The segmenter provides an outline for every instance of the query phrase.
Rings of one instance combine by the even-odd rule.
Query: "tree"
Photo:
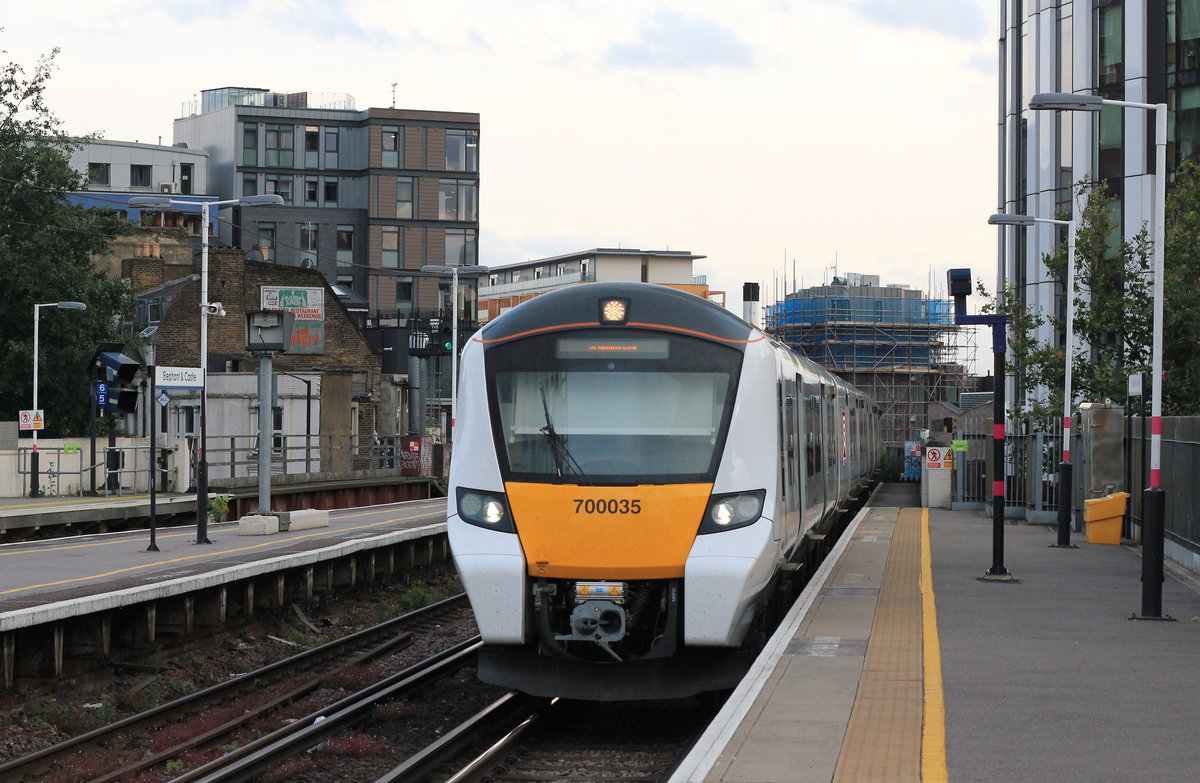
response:
[[[1163,412],[1167,415],[1200,415],[1200,297],[1196,296],[1200,283],[1200,165],[1194,159],[1185,159],[1178,168],[1174,187],[1169,195],[1166,213],[1166,261],[1164,273],[1164,389]]]
[[[81,144],[63,132],[44,100],[46,87],[58,49],[41,58],[29,76],[18,62],[0,63],[0,284],[3,290],[0,307],[0,420],[15,420],[19,410],[32,407],[32,365],[33,304],[60,301],[83,301],[87,311],[65,311],[49,307],[41,310],[39,355],[41,367],[39,404],[47,413],[46,435],[80,434],[86,430],[89,394],[87,364],[99,342],[116,338],[120,323],[129,322],[134,298],[126,281],[106,277],[95,269],[91,255],[104,251],[112,237],[128,229],[120,218],[69,204],[65,193],[85,189],[86,179],[69,165],[70,151]]]
[[[1075,304],[1074,333],[1083,350],[1072,352],[1072,380],[1074,400],[1125,399],[1127,375],[1148,370],[1150,357],[1151,299],[1150,244],[1145,227],[1130,241],[1120,240],[1116,200],[1102,187],[1085,180],[1075,186],[1077,194],[1087,198],[1078,218],[1075,253]],[[1005,371],[1017,379],[1017,395],[1008,412],[1012,418],[1029,419],[1035,431],[1052,431],[1062,414],[1066,360],[1070,346],[1044,343],[1036,338],[1037,329],[1048,322],[1061,334],[1065,334],[1065,309],[1048,313],[1026,303],[1010,285],[993,297],[980,285],[979,294],[992,299],[984,311],[1007,314],[1010,358]],[[1057,251],[1042,258],[1048,270],[1059,280],[1060,291],[1065,291],[1068,244],[1064,230]]]

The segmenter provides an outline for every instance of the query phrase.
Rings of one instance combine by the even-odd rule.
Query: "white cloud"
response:
[[[841,271],[859,271],[922,287],[950,266],[970,266],[994,277],[996,233],[985,224],[995,202],[995,51],[984,0],[946,0],[937,6],[905,3],[914,18],[895,17],[888,3],[832,0],[689,0],[586,2],[582,0],[470,1],[431,5],[375,0],[343,0],[334,6],[312,0],[219,0],[188,16],[152,0],[108,0],[101,15],[92,2],[49,0],[6,7],[0,46],[26,66],[57,44],[64,49],[46,98],[71,132],[103,130],[110,138],[171,141],[172,121],[200,90],[231,85],[353,94],[360,108],[390,105],[395,82],[397,106],[481,113],[481,262],[503,263],[606,246],[688,250],[708,257],[696,267],[738,307],[742,281],[771,282],[789,257],[806,281],[817,281],[836,257]]]

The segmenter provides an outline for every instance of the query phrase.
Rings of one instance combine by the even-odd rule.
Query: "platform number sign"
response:
[[[109,387],[107,382],[97,381],[95,385],[96,408],[102,409],[108,404],[109,396]]]

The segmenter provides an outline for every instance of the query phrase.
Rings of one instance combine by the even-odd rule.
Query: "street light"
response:
[[[1162,614],[1162,584],[1164,577],[1165,493],[1161,486],[1161,433],[1163,324],[1165,249],[1166,154],[1168,110],[1166,103],[1153,104],[1107,99],[1097,96],[1060,93],[1035,94],[1028,105],[1031,110],[1048,110],[1055,109],[1098,112],[1106,105],[1153,111],[1155,115],[1155,174],[1152,230],[1153,264],[1152,391],[1150,461],[1150,485],[1143,492],[1142,611],[1138,619],[1165,619]]]
[[[1073,492],[1073,468],[1070,457],[1072,409],[1072,365],[1074,336],[1073,331],[1074,309],[1074,267],[1077,219],[1065,220],[1042,218],[1025,215],[999,213],[991,215],[987,222],[992,225],[1028,227],[1040,223],[1068,226],[1068,246],[1066,276],[1065,374],[1063,408],[1063,437],[1062,460],[1059,467],[1059,498],[1057,540],[1053,546],[1060,548],[1076,548],[1070,542],[1070,532]]]
[[[84,302],[70,301],[55,302],[40,304],[34,304],[33,329],[33,416],[38,416],[39,356],[39,323],[40,309],[44,307],[53,307],[70,310],[86,310],[88,306]],[[40,497],[38,436],[39,430],[36,426],[32,430],[32,443],[31,462],[30,497]]]
[[[283,205],[283,198],[277,194],[262,194],[234,199],[211,201],[183,200],[162,196],[137,196],[129,199],[129,206],[148,209],[165,209],[174,206],[198,206],[202,214],[202,233],[200,309],[200,370],[201,374],[200,407],[200,434],[197,452],[196,481],[197,492],[196,496],[197,544],[212,544],[207,538],[207,499],[208,489],[206,441],[207,353],[208,315],[225,315],[221,303],[208,303],[208,257],[211,209],[228,205],[246,206]]]
[[[475,274],[487,273],[490,267],[479,265],[426,265],[420,270],[425,273],[442,274],[449,273],[452,277],[452,327],[451,350],[451,403],[450,440],[453,441],[453,431],[456,419],[457,391],[458,339],[458,277],[460,273]]]

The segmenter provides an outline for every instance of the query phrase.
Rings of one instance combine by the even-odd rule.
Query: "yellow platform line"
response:
[[[946,783],[948,776],[946,755],[944,689],[943,685],[941,656],[933,581],[928,509],[923,509],[921,523],[921,564],[920,587],[922,602],[924,709],[921,748],[921,783]]]

